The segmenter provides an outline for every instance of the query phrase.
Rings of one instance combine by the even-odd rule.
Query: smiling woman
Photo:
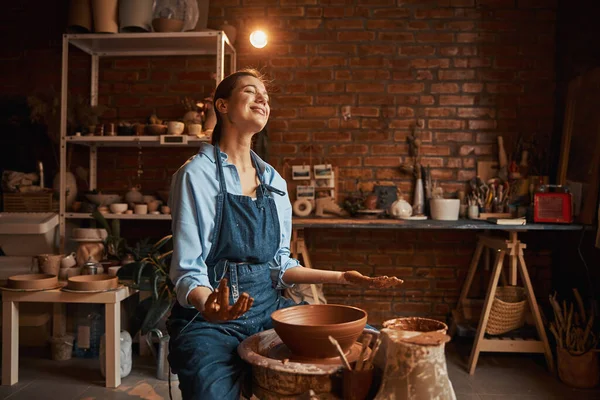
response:
[[[255,70],[243,70],[226,77],[216,89],[214,99],[217,122],[213,132],[212,144],[203,144],[198,153],[177,171],[173,178],[169,202],[172,212],[173,248],[170,276],[175,286],[177,301],[169,318],[170,350],[169,361],[179,380],[183,399],[240,399],[240,393],[249,388],[250,368],[237,354],[237,346],[248,337],[272,327],[271,315],[274,311],[296,305],[293,301],[282,296],[280,291],[296,283],[324,283],[353,284],[368,287],[386,287],[380,279],[366,277],[357,272],[322,271],[302,267],[290,254],[291,224],[292,207],[288,196],[286,183],[276,170],[251,150],[252,137],[265,128],[270,114],[269,98],[264,81]]]

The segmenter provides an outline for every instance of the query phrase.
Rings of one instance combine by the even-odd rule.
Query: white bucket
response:
[[[460,206],[460,199],[430,199],[430,206],[431,216],[433,220],[458,220],[459,216]]]

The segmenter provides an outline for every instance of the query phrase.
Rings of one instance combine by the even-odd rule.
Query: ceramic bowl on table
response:
[[[113,213],[117,214],[121,214],[125,212],[128,208],[128,204],[126,203],[114,203],[110,205],[110,211]]]
[[[111,276],[107,274],[98,274],[96,275],[81,275],[69,277],[67,281],[67,289],[75,291],[95,291],[115,289],[118,287],[118,278],[115,276]]]
[[[22,275],[16,275],[12,276],[7,279],[7,287],[14,289],[33,290],[50,289],[58,287],[58,278],[56,275],[46,274],[24,274]]]
[[[367,320],[367,312],[359,308],[345,305],[325,304],[318,305],[300,305],[275,311],[271,315],[273,326],[277,334],[294,355],[306,358],[317,359],[338,357],[339,353],[327,337],[331,336],[337,340],[343,352],[347,353],[365,328]]]
[[[91,202],[96,205],[103,206],[108,206],[114,203],[121,201],[121,196],[117,194],[85,194],[85,197]]]

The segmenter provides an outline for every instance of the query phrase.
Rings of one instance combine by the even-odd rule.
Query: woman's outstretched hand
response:
[[[227,277],[220,281],[218,288],[211,293],[206,300],[202,314],[207,321],[214,322],[220,322],[234,320],[240,317],[250,309],[253,303],[254,299],[244,292],[233,306],[229,306],[229,290]]]
[[[347,271],[343,273],[343,277],[344,283],[349,284],[365,287],[381,289],[397,287],[403,284],[403,280],[400,279],[394,276],[389,277],[385,276],[369,277],[363,275],[357,271]]]

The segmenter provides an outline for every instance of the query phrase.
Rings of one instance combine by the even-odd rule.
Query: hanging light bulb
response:
[[[268,42],[266,33],[264,31],[258,30],[254,30],[250,35],[250,41],[252,45],[256,48],[262,48],[266,46]]]

